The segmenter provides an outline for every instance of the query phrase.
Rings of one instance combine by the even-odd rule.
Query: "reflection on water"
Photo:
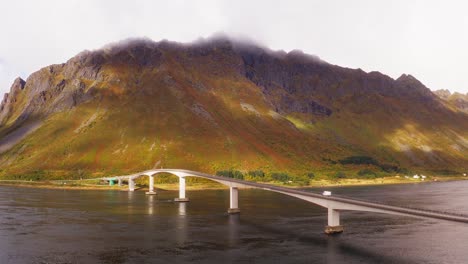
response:
[[[172,198],[177,197],[177,192],[161,192],[157,195],[146,195],[142,192],[55,190],[0,187],[0,263],[164,263],[173,262],[190,263],[197,262],[210,263],[231,262],[250,263],[466,263],[468,254],[465,247],[468,240],[468,226],[463,224],[360,212],[342,212],[341,219],[346,231],[341,235],[329,237],[323,234],[323,229],[326,224],[326,210],[295,198],[262,190],[240,190],[239,202],[242,213],[238,215],[228,215],[226,211],[229,205],[229,190],[194,191],[186,193],[191,201],[187,203],[175,203]],[[434,209],[468,213],[468,182],[454,182],[450,183],[364,187],[332,188],[333,193],[360,198]]]
[[[188,220],[186,216],[186,211],[187,203],[185,202],[178,202],[177,204],[176,202],[178,209],[178,216],[176,216],[175,221],[175,238],[176,242],[178,245],[182,245],[187,241],[188,231],[188,224],[187,222]]]
[[[233,214],[228,216],[228,243],[229,247],[234,247],[238,244],[239,240],[239,236],[240,218],[240,214]]]
[[[179,216],[184,216],[186,215],[186,211],[187,203],[185,202],[178,202],[178,212]]]
[[[337,251],[337,248],[336,239],[332,236],[328,238],[326,251],[327,253],[326,257],[327,263],[339,263],[337,257],[339,255]]]
[[[149,215],[153,215],[154,214],[154,210],[155,206],[154,203],[155,203],[154,199],[155,201],[154,195],[148,195],[148,203],[147,205],[148,209],[148,213]]]

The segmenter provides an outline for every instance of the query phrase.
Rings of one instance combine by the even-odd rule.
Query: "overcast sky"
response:
[[[217,32],[247,36],[273,49],[293,50],[300,49],[307,53],[314,54],[331,63],[354,68],[361,68],[366,71],[379,71],[395,78],[404,73],[412,74],[433,90],[444,89],[468,93],[468,19],[468,5],[466,1],[361,0],[295,1],[291,0],[275,1],[234,0],[228,1],[200,0],[196,1],[82,0],[53,1],[49,0],[2,0],[0,4],[0,93],[7,92],[15,77],[27,78],[29,74],[47,65],[64,62],[81,51],[87,49],[97,49],[108,43],[131,37],[148,37],[157,41],[163,39],[186,42],[209,36]]]

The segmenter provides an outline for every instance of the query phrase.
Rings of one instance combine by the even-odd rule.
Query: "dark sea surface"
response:
[[[458,263],[468,263],[468,224],[439,221],[365,212],[341,212],[341,222],[345,228],[345,233],[335,236],[327,236],[323,232],[326,221],[326,209],[298,199],[262,190],[241,189],[239,193],[240,215],[227,215],[229,200],[229,190],[187,191],[190,203],[176,203],[172,201],[178,192],[162,191],[156,196],[148,196],[143,192],[60,190],[11,187],[0,186],[0,264],[15,263]],[[468,181],[403,185],[327,188],[335,194],[387,203],[468,214]],[[325,189],[309,189],[315,193]]]

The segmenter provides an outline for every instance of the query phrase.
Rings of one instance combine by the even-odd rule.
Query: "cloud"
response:
[[[20,70],[16,68],[10,67],[9,65],[4,59],[0,58],[0,100],[4,99],[3,98],[4,93],[10,92],[9,91],[9,89],[12,84],[14,79],[17,77]]]
[[[220,32],[244,36],[273,49],[302,50],[306,53],[315,54],[331,63],[370,71],[377,70],[395,77],[407,72],[412,74],[433,89],[445,88],[466,93],[468,89],[465,67],[462,63],[468,59],[468,35],[462,33],[468,31],[468,17],[464,13],[468,6],[465,2],[455,0],[442,3],[438,1],[408,1],[398,0],[387,2],[365,0],[347,1],[332,0],[328,1],[257,1],[237,0],[161,1],[139,0],[132,1],[118,0],[70,0],[66,1],[52,0],[16,0],[3,3],[0,12],[0,56],[3,60],[0,75],[0,92],[5,92],[17,76],[25,78],[34,71],[51,64],[62,63],[85,49],[91,50],[99,48],[109,43],[132,37],[147,37],[156,41],[164,39],[181,42],[188,42]]]

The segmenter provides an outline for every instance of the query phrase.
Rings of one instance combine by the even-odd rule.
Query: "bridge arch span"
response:
[[[146,176],[151,177],[155,177],[158,175],[156,174],[166,173],[171,174],[180,178],[193,177],[197,178],[201,178],[217,182],[224,185],[229,187],[246,188],[252,188],[252,187],[244,184],[232,182],[233,181],[226,180],[220,177],[212,178],[214,177],[208,177],[201,175],[196,174],[195,172],[193,173],[181,171],[169,170],[160,169],[158,170],[154,170],[146,171],[138,174],[134,174],[137,176],[132,176],[134,180],[138,178]]]
[[[154,189],[154,177],[160,173],[169,173],[179,177],[179,197],[174,201],[185,202],[189,200],[185,195],[185,177],[196,177],[211,180],[230,187],[230,202],[229,213],[239,213],[238,202],[238,188],[256,188],[274,192],[297,198],[327,208],[328,210],[328,224],[325,231],[327,233],[333,233],[342,232],[343,228],[340,224],[340,211],[362,211],[405,216],[432,219],[445,220],[455,222],[459,222],[468,223],[468,216],[410,208],[381,204],[373,202],[363,201],[345,197],[329,196],[325,196],[320,194],[266,184],[252,182],[236,179],[222,177],[194,171],[174,169],[154,169],[130,175],[114,177],[120,179],[128,179],[129,185],[129,190],[133,191],[135,188],[134,180],[140,177],[147,176],[150,178],[150,192],[147,194],[155,194]]]
[[[168,169],[160,169],[156,170],[151,170],[132,175],[130,176],[129,181],[133,181],[133,191],[134,189],[134,180],[138,178],[146,176],[149,177],[149,190],[146,194],[156,194],[154,187],[154,177],[157,177],[157,174],[166,173],[174,175],[179,178],[179,197],[174,199],[175,201],[180,202],[188,202],[189,200],[186,196],[186,185],[185,178],[190,177],[201,178],[220,183],[230,188],[230,207],[228,210],[229,213],[239,213],[240,211],[238,207],[238,188],[252,188],[251,186],[244,184],[230,181],[221,177],[211,177],[195,172],[187,171],[183,171]]]

